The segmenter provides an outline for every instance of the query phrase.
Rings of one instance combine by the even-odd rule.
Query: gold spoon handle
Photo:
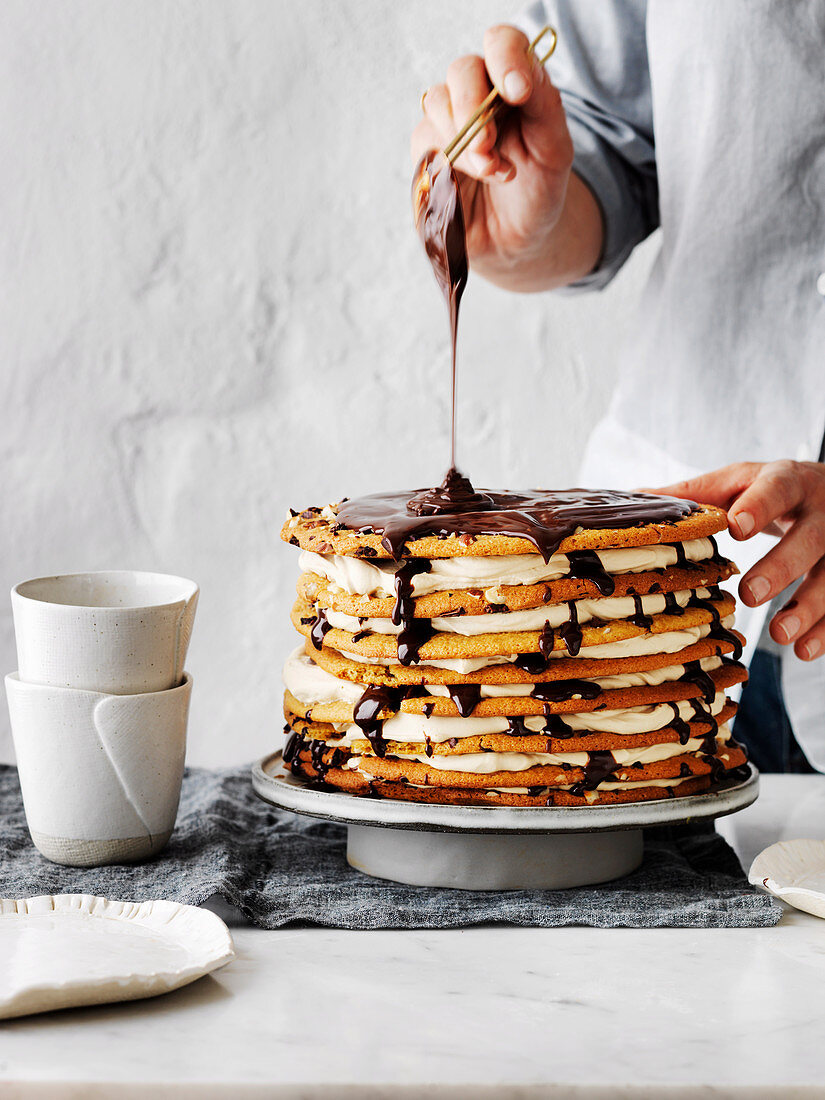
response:
[[[500,98],[498,89],[493,88],[448,145],[442,150],[451,164],[454,162],[501,108],[508,105]],[[534,53],[537,45],[548,33],[553,36],[549,48],[537,61],[542,66],[554,52],[558,39],[557,32],[550,24],[544,26],[530,44],[529,50]]]

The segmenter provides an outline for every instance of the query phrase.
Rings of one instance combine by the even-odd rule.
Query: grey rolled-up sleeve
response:
[[[565,289],[601,289],[613,278],[635,246],[659,226],[659,214],[650,82],[645,29],[646,0],[549,0],[532,4],[514,21],[531,39],[548,22],[559,34],[557,49],[547,64],[552,81],[560,89],[575,150],[574,171],[589,186],[601,208],[606,229],[602,255],[593,272]]]

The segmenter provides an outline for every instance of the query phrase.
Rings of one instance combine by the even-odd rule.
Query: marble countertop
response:
[[[150,1001],[63,1012],[0,1024],[0,1094],[4,1098],[238,1098],[361,1098],[425,1096],[432,1099],[630,1096],[634,1098],[825,1096],[825,922],[789,909],[778,926],[769,929],[637,930],[475,928],[455,931],[359,932],[312,929],[267,932],[243,927],[232,930],[239,956],[228,968],[175,993]],[[747,865],[758,850],[781,838],[825,835],[825,781],[818,777],[768,776],[757,804],[718,824]]]

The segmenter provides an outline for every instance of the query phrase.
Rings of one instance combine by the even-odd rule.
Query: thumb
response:
[[[511,26],[501,25],[487,30],[484,42],[485,60],[491,82],[499,91],[504,102],[517,109],[518,126],[506,126],[500,141],[500,147],[504,156],[515,163],[529,159],[552,171],[568,170],[572,163],[573,149],[559,92],[553,85],[544,67],[539,64],[529,48],[529,42],[522,32]]]

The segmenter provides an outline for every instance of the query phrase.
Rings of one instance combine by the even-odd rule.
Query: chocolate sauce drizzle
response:
[[[678,703],[672,702],[665,704],[672,709],[674,715],[673,720],[668,724],[673,728],[677,735],[681,745],[687,744],[691,737],[691,731],[690,724],[685,720],[681,718]]]
[[[632,597],[634,604],[634,613],[628,617],[628,621],[642,629],[648,630],[652,624],[652,618],[644,612],[643,608],[642,597],[635,593]]]
[[[695,511],[697,507],[694,503],[669,497],[629,492],[576,489],[561,491],[475,491],[468,480],[452,468],[440,488],[370,495],[345,501],[338,509],[337,521],[341,526],[362,533],[377,533],[387,551],[395,560],[402,559],[407,540],[429,536],[445,538],[455,535],[469,541],[480,535],[503,535],[528,540],[546,561],[557,551],[561,543],[581,528],[588,530],[603,528],[625,529],[650,524],[674,523]]]
[[[570,616],[567,622],[563,623],[558,629],[559,635],[566,646],[569,654],[574,657],[578,655],[581,647],[583,635],[578,620],[577,606],[575,601],[568,601],[568,607]]]
[[[602,692],[602,688],[594,682],[578,679],[569,679],[535,684],[532,693],[533,697],[543,702],[554,703],[563,702],[578,697],[587,700],[596,699]]]
[[[702,669],[700,661],[696,660],[685,664],[685,671],[681,679],[687,682],[692,683],[700,688],[702,693],[702,698],[706,704],[710,704],[714,701],[716,694],[716,686],[712,678],[706,671]]]
[[[664,612],[671,615],[678,616],[684,615],[686,609],[680,605],[676,599],[675,593],[671,591],[664,594],[665,605]]]
[[[703,567],[702,563],[692,561],[687,559],[685,550],[682,542],[678,542],[673,545],[676,552],[676,563],[678,567],[691,571],[700,571]],[[713,545],[716,552],[716,545],[714,541]]]
[[[284,763],[289,765],[293,773],[302,774],[299,755],[309,748],[311,765],[317,774],[312,782],[323,785],[328,771],[332,768],[339,767],[348,757],[347,751],[336,748],[329,748],[325,741],[317,740],[308,740],[304,734],[286,726],[285,732],[290,731],[282,753]]]
[[[559,714],[554,713],[546,714],[545,731],[555,738],[562,739],[569,739],[577,734],[563,719]]]
[[[283,749],[282,756],[285,763],[291,764],[306,743],[303,735],[286,725],[284,733],[288,733],[286,742]]]
[[[517,655],[513,663],[514,667],[531,675],[539,675],[547,671],[549,665],[549,661],[542,653],[528,652]]]
[[[688,700],[693,710],[693,718],[705,724],[710,726],[710,731],[714,736],[718,731],[718,719],[698,701],[699,700]]]
[[[580,550],[576,551],[569,551],[567,555],[569,562],[569,577],[576,579],[582,579],[591,581],[603,597],[611,596],[615,590],[615,581],[612,575],[606,571],[597,553],[592,550]]]
[[[708,599],[692,598],[691,605],[711,612],[712,619],[709,637],[713,640],[731,643],[733,647],[732,657],[734,661],[738,661],[742,656],[743,646],[736,634],[722,625],[720,613],[715,601],[720,601],[723,597],[718,585],[707,588],[710,594]]]
[[[575,731],[557,714],[550,713],[545,715],[545,723],[543,731],[558,739],[567,739],[576,735]],[[514,736],[526,737],[537,736],[536,732],[527,728],[523,716],[511,716],[508,720],[509,733]],[[549,740],[546,751],[551,752],[553,748]]]
[[[587,791],[593,790],[602,782],[613,776],[617,766],[615,758],[610,751],[593,751],[588,754],[588,761],[585,767],[583,779],[570,788],[570,793],[576,796],[581,796]]]
[[[539,654],[541,658],[545,663],[541,671],[545,671],[547,667],[547,662],[553,653],[555,641],[555,635],[554,628],[550,626],[549,621],[546,621],[539,635]],[[524,654],[519,656],[527,657],[532,655]],[[518,658],[516,662],[518,667]]]
[[[716,755],[718,749],[717,736],[719,727],[717,718],[704,708],[700,702],[694,699],[689,701],[694,713],[694,719],[710,727],[702,736],[697,756],[710,766],[711,782],[716,782],[725,775],[725,765]]]
[[[430,619],[415,618],[415,601],[413,597],[414,577],[431,571],[431,562],[426,559],[411,558],[401,563],[396,570],[394,579],[396,598],[391,617],[392,624],[402,627],[397,638],[399,662],[406,666],[418,662],[420,648],[435,634]]]
[[[332,629],[331,625],[327,620],[326,614],[324,610],[320,608],[310,630],[310,637],[312,645],[317,649],[321,650],[324,636]]]
[[[420,655],[420,648],[435,634],[430,619],[413,619],[404,626],[397,637],[398,651],[398,656],[400,664],[407,666],[418,663]]]
[[[359,727],[370,744],[376,756],[383,758],[386,754],[386,743],[383,737],[384,719],[379,719],[378,715],[383,709],[397,711],[402,701],[408,694],[408,689],[404,686],[373,685],[366,688],[359,700],[355,703],[353,711],[353,721]]]
[[[473,683],[447,685],[449,696],[456,707],[461,717],[470,717],[481,698],[481,685]]]

